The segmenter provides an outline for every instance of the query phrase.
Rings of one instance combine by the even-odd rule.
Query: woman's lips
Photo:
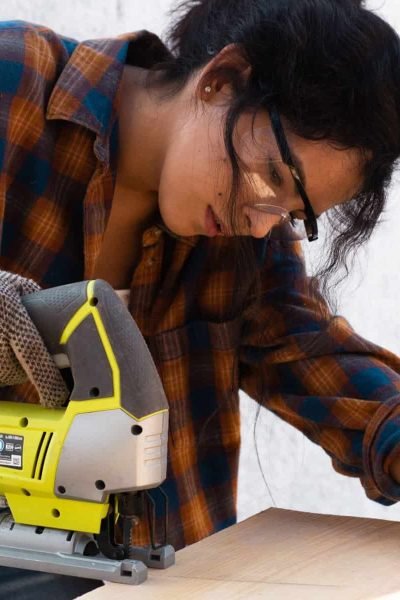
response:
[[[217,236],[220,232],[216,220],[214,213],[210,205],[207,208],[206,212],[205,221],[205,228],[207,236],[212,237],[213,237]]]

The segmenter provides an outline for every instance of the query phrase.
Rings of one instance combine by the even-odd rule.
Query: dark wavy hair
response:
[[[253,69],[249,80],[242,85],[232,70],[231,76],[235,94],[227,113],[225,128],[225,143],[232,167],[233,180],[230,198],[233,213],[242,175],[232,139],[236,123],[242,112],[267,109],[273,104],[286,119],[292,132],[308,140],[326,140],[337,148],[358,148],[363,158],[363,187],[357,197],[328,211],[331,239],[327,261],[318,276],[326,293],[328,277],[342,267],[348,272],[347,258],[363,243],[369,239],[384,209],[387,191],[395,163],[400,153],[400,48],[398,35],[384,20],[356,0],[191,0],[180,3],[172,13],[174,18],[166,41],[172,53],[156,66],[160,73],[159,81],[173,94],[182,89],[195,71],[204,66],[228,44],[236,43]],[[250,252],[251,240],[242,240],[239,244],[247,244],[246,253]]]

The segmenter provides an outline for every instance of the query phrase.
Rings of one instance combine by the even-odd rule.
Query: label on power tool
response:
[[[22,469],[22,459],[24,438],[22,436],[0,433],[0,466],[5,466],[18,469]]]

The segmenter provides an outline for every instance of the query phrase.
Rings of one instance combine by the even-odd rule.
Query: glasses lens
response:
[[[269,214],[275,216],[280,217],[281,221],[279,222],[284,222],[290,219],[289,213],[284,209],[278,206],[272,204],[264,203],[256,203],[251,206],[258,211]]]
[[[307,234],[305,225],[305,221],[300,219],[291,219],[288,221],[286,221],[278,226],[275,226],[272,230],[270,235],[271,239],[275,239],[283,241],[290,241],[303,240],[307,238]]]
[[[262,203],[256,203],[251,205],[252,209],[256,209],[256,213],[262,214],[263,212],[264,218],[267,214],[270,218],[268,224],[270,226],[271,238],[279,238],[283,240],[301,240],[307,238],[307,233],[304,220],[300,219],[292,218],[286,210],[278,206]]]
[[[279,166],[279,171],[285,180],[287,175],[289,181],[293,179],[298,183],[298,173],[293,168],[283,161],[282,152],[280,147],[277,142],[276,136],[271,126],[267,127],[255,127],[243,133],[239,138],[239,154],[243,152],[243,157],[249,166],[254,168],[256,174],[260,168],[260,172],[265,173],[266,165],[271,169],[271,165],[275,163]],[[278,228],[282,236],[286,236],[289,239],[317,239],[317,225],[315,219],[310,215],[307,222],[309,230],[308,234],[305,227],[305,222],[299,219],[291,220],[291,223],[283,222],[274,227],[274,231]],[[258,193],[263,187],[261,185],[259,190],[257,187],[254,191],[262,202],[262,194]],[[305,205],[312,209],[307,197],[303,200]],[[258,210],[265,210],[261,208]]]

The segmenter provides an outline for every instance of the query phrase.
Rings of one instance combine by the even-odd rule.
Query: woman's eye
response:
[[[279,173],[273,165],[270,165],[270,176],[272,181],[275,185],[280,186],[282,183],[282,179]]]

